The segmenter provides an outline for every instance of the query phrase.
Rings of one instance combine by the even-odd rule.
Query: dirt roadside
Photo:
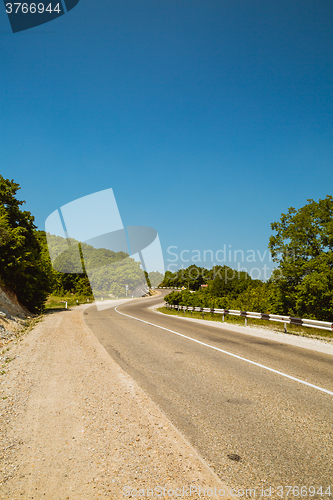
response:
[[[149,495],[158,498],[199,498],[199,488],[221,493],[214,498],[229,498],[228,489],[141,389],[112,359],[83,322],[82,313],[87,305],[75,309],[47,315],[33,330],[24,336],[22,341],[11,347],[5,373],[0,376],[0,443],[0,498],[6,500],[31,499],[46,499],[50,500],[147,498],[147,488],[156,489]]]

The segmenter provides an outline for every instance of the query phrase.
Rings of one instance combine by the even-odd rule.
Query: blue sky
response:
[[[224,248],[265,251],[271,231],[270,224],[291,206],[299,208],[310,198],[317,200],[332,193],[333,163],[332,77],[333,73],[333,4],[331,0],[241,0],[190,0],[131,0],[90,2],[82,0],[71,12],[45,25],[15,34],[11,33],[4,7],[0,9],[0,148],[1,174],[21,184],[20,196],[42,230],[49,214],[66,203],[99,190],[113,188],[124,225],[150,225],[158,231],[167,265],[174,259],[167,250],[170,245],[178,256],[182,250],[212,250],[213,254]],[[202,265],[211,267],[210,257]],[[179,258],[172,270],[182,265]]]

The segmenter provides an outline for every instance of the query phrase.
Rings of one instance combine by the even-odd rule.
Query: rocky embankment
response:
[[[19,303],[15,294],[0,286],[0,363],[0,367],[6,357],[4,354],[7,344],[15,340],[21,335],[22,329],[28,325],[31,315],[27,309]]]

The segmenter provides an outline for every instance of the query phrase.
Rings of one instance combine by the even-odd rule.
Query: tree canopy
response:
[[[332,321],[333,315],[333,197],[327,194],[326,198],[315,201],[309,198],[306,205],[297,210],[291,206],[286,214],[282,214],[279,222],[272,223],[271,228],[277,233],[270,238],[269,245],[273,259],[279,265],[273,273],[271,281],[275,289],[274,307],[279,312],[293,315]]]
[[[51,288],[46,262],[42,258],[42,249],[35,230],[34,219],[30,212],[22,210],[21,207],[25,202],[17,199],[16,194],[20,188],[19,184],[0,175],[0,283],[15,292],[20,302],[32,312],[39,312]]]

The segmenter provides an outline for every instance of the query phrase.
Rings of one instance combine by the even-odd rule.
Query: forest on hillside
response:
[[[47,234],[43,231],[38,230],[35,224],[33,215],[29,212],[22,209],[24,202],[17,198],[17,193],[20,188],[19,184],[0,175],[0,285],[16,293],[18,300],[32,312],[37,313],[43,309],[47,297],[51,294],[60,296],[70,294],[80,298],[107,298],[134,294],[140,295],[146,284],[157,286],[164,276],[157,272],[147,273],[141,269],[140,263],[124,252],[114,252],[105,248],[95,248],[72,238],[68,238]]]
[[[32,213],[22,210],[23,201],[16,198],[20,185],[0,175],[0,285],[16,293],[18,300],[32,312],[41,311],[49,294],[60,295],[68,293],[76,296],[93,297],[93,289],[95,297],[129,296],[147,283],[148,286],[185,287],[184,292],[173,292],[166,298],[170,303],[186,305],[235,309],[290,315],[329,321],[333,321],[333,198],[329,195],[320,201],[307,200],[307,204],[297,210],[291,206],[286,214],[282,213],[279,221],[271,224],[272,234],[267,245],[277,266],[268,281],[252,279],[246,272],[239,272],[227,266],[215,266],[210,270],[193,265],[174,273],[166,272],[164,278],[159,272],[147,273],[141,269],[140,264],[124,252],[113,252],[105,248],[96,248],[73,239],[51,235],[37,229]]]

